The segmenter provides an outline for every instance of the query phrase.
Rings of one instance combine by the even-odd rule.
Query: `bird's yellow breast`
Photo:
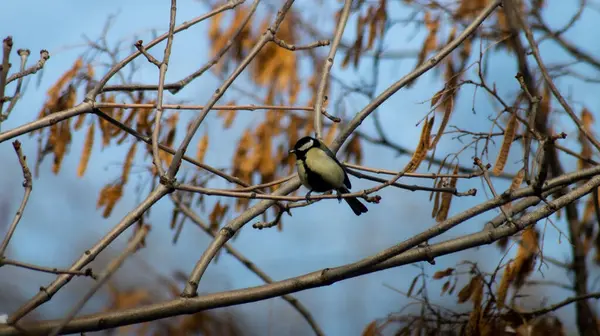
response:
[[[306,153],[304,161],[310,170],[318,175],[326,182],[334,188],[341,188],[344,184],[345,173],[342,167],[333,159],[327,155],[324,151],[317,149],[311,149]],[[307,178],[307,173],[305,169],[302,160],[297,160],[296,164],[301,181],[304,186],[312,190]]]

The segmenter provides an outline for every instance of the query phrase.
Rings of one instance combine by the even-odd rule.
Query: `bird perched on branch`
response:
[[[296,164],[299,177],[302,183],[309,191],[306,196],[307,202],[312,191],[321,192],[325,192],[335,190],[340,200],[341,198],[341,193],[350,193],[351,183],[345,169],[337,159],[335,155],[327,146],[317,139],[309,136],[298,139],[293,149],[288,152],[296,155]],[[356,197],[343,198],[357,216],[368,211],[365,205],[359,201]]]

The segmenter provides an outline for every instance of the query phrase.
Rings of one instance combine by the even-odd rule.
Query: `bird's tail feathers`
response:
[[[359,216],[363,213],[369,212],[367,208],[359,199],[355,197],[350,197],[352,198],[343,198],[357,216]],[[339,190],[343,193],[347,193],[351,192],[346,188],[344,188]]]

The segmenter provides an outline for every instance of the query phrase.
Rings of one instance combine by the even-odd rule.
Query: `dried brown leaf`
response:
[[[125,161],[123,166],[122,175],[121,179],[123,184],[127,183],[135,156],[137,147],[137,142],[134,142],[128,151],[126,155]]]
[[[582,110],[581,115],[581,119],[583,127],[588,131],[591,131],[594,120],[593,114],[586,108],[584,107]]]
[[[448,290],[450,286],[450,280],[448,280],[443,284],[442,289],[440,295],[441,296],[443,296]]]
[[[415,276],[417,277],[414,277],[409,287],[409,289],[407,293],[407,297],[411,297],[413,292],[418,279],[419,279],[419,276]]]
[[[411,159],[404,169],[404,171],[408,173],[416,171],[419,166],[426,156],[429,148],[431,130],[434,124],[435,116],[426,121],[423,125],[422,131],[420,137],[417,147],[411,158]]]
[[[511,272],[511,279],[512,283],[516,288],[520,288],[524,283],[526,278],[530,275],[534,268],[535,257],[539,249],[538,245],[539,233],[532,227],[527,227],[522,233],[521,240]]]
[[[77,117],[74,127],[75,130],[79,130],[83,125],[87,114],[83,113]]]
[[[344,151],[346,161],[351,161],[353,157],[356,164],[361,164],[362,162],[362,148],[359,136],[355,133],[350,140]]]
[[[53,151],[54,157],[52,168],[53,173],[56,174],[60,171],[61,165],[67,151],[67,149],[71,142],[72,138],[70,127],[70,120],[66,120],[62,122],[51,127],[51,133],[48,141]]]
[[[434,19],[431,18],[431,13],[426,10],[424,18],[426,29],[428,30],[428,34],[418,55],[417,60],[417,65],[422,64],[425,60],[426,56],[432,51],[436,49],[437,45],[437,34],[439,29],[440,23],[440,17],[437,17]]]
[[[447,219],[453,195],[453,194],[448,192],[444,192],[441,196],[441,201],[440,208],[436,216],[436,221],[441,222]],[[453,173],[454,177],[451,177],[450,182],[448,186],[450,188],[455,188],[457,183],[458,178],[456,176],[458,174],[458,164],[456,164]]]
[[[211,231],[216,232],[220,226],[221,223],[229,208],[229,204],[221,205],[220,201],[217,201],[217,202],[213,208],[209,216],[209,223]]]
[[[207,151],[209,139],[208,134],[204,134],[200,140],[198,141],[196,158],[199,162],[203,163]]]
[[[512,192],[518,189],[521,185],[523,181],[525,172],[523,168],[518,171],[518,172],[513,178],[511,184],[508,191]],[[508,202],[502,207],[506,210],[510,209],[511,205],[511,202]]]
[[[513,277],[511,273],[512,270],[510,262],[506,266],[497,291],[496,298],[496,305],[499,310],[503,309],[507,295],[508,289],[511,283],[512,277]]]
[[[454,268],[447,268],[447,269],[435,272],[433,276],[433,279],[441,279],[448,276],[452,275],[454,271]]]
[[[587,138],[584,133],[580,131],[578,135],[578,139],[581,145],[581,150],[580,155],[582,159],[578,159],[578,169],[581,170],[590,167],[591,165],[588,160],[592,158],[592,148],[590,142]],[[592,133],[592,126],[594,122],[594,118],[592,114],[588,109],[584,107],[581,113],[581,120],[583,128],[589,133]]]
[[[335,138],[336,133],[338,128],[338,123],[333,123],[328,129],[328,130],[324,138],[324,141],[327,146],[331,145],[331,144]]]
[[[459,291],[458,296],[458,303],[463,303],[470,299],[473,294],[473,292],[476,288],[477,277],[473,277],[473,279],[472,277],[467,285],[466,285]]]
[[[370,18],[368,27],[369,29],[369,33],[365,50],[370,50],[373,46],[375,39],[377,35],[378,27],[378,17],[374,14],[375,9],[374,7],[370,7],[368,11],[367,17]]]
[[[123,191],[123,184],[120,183],[116,184],[109,184],[101,189],[97,203],[97,208],[105,207],[102,215],[105,219],[109,217],[114,207],[118,201],[122,197]]]
[[[445,91],[445,88],[443,88],[443,89],[435,93],[431,100],[431,102],[430,107],[434,107],[439,101],[443,96]]]
[[[87,168],[91,154],[94,140],[95,125],[91,124],[88,129],[85,139],[82,153],[78,167],[77,173],[78,177],[83,177]]]
[[[443,108],[444,113],[442,121],[436,133],[436,135],[429,148],[435,148],[440,140],[449,121],[454,108],[454,98],[453,94],[455,94],[457,90],[452,90],[452,92],[447,92],[444,96],[444,100],[441,105]]]
[[[466,329],[467,330],[466,335],[477,335],[478,328],[482,310],[481,308],[483,296],[483,279],[480,274],[473,278],[476,279],[472,291],[471,300],[473,303],[473,310],[469,313],[469,318]]]
[[[362,336],[374,336],[379,335],[379,333],[377,329],[377,321],[373,320],[375,321],[370,322],[363,331],[362,334]]]
[[[508,158],[509,151],[513,143],[517,128],[517,117],[516,112],[513,112],[506,127],[504,134],[503,142],[495,164],[492,170],[492,173],[497,176],[501,174],[503,171]]]
[[[546,121],[551,110],[551,104],[552,94],[549,86],[548,85],[544,85],[544,89],[542,94],[542,98],[539,104],[539,112],[544,119]]]

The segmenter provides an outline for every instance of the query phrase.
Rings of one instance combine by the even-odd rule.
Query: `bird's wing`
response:
[[[349,190],[352,186],[345,168],[339,161],[336,156],[324,143],[320,142],[320,148],[340,166],[344,172],[344,179],[343,183]]]

